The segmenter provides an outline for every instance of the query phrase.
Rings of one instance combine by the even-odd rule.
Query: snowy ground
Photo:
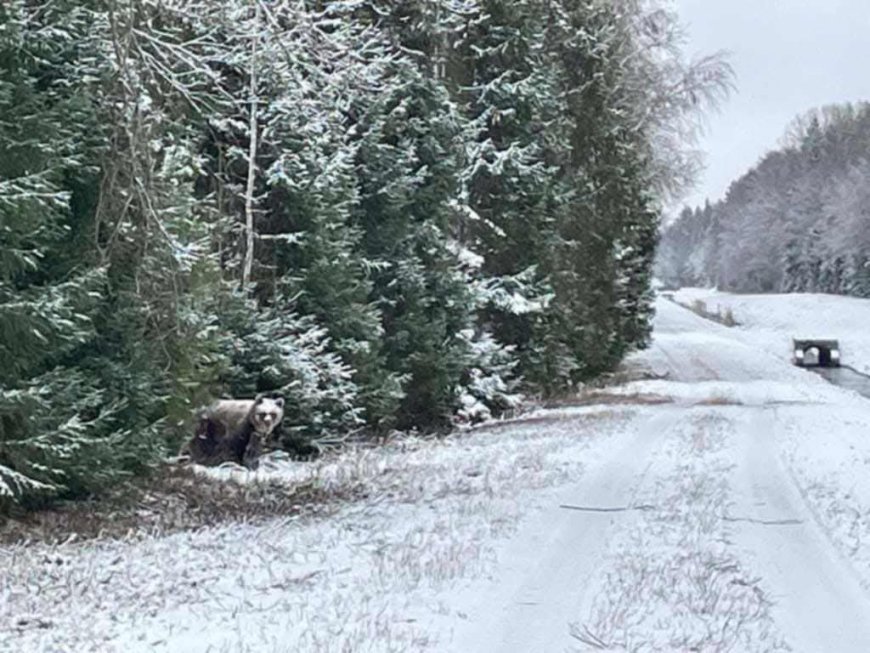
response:
[[[253,475],[236,472],[239,482],[272,479],[365,487],[370,498],[348,506],[330,519],[279,520],[263,525],[234,525],[159,538],[0,549],[0,651],[361,651],[550,652],[594,650],[657,651],[869,651],[870,643],[870,402],[788,364],[788,340],[794,329],[828,325],[804,319],[789,301],[770,297],[770,321],[764,321],[763,299],[716,297],[731,302],[741,329],[730,329],[704,320],[668,302],[660,302],[654,346],[630,362],[664,378],[618,387],[625,403],[547,411],[437,443],[416,441],[379,450],[357,451],[314,465],[276,463]],[[859,329],[842,315],[870,315],[870,308],[843,299],[840,339]],[[855,367],[870,368],[870,355]]]
[[[683,289],[675,294],[675,299],[682,304],[690,305],[695,301],[701,300],[712,313],[722,312],[730,308],[740,326],[735,330],[743,337],[749,337],[754,344],[785,360],[790,356],[791,338],[839,339],[843,363],[870,374],[870,300],[821,294],[736,295],[703,289]]]

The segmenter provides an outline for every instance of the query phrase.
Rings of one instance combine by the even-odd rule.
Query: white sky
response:
[[[736,73],[737,89],[719,114],[708,117],[708,129],[700,144],[706,155],[707,170],[699,180],[697,188],[683,203],[693,205],[701,204],[707,196],[714,201],[724,196],[728,186],[773,148],[795,116],[817,106],[845,101],[870,100],[870,0],[673,0],[688,33],[687,53],[691,56],[726,49]]]

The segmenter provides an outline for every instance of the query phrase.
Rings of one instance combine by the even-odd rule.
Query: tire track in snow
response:
[[[762,652],[790,650],[780,635],[770,612],[771,602],[754,577],[757,570],[746,564],[728,538],[732,525],[725,520],[731,498],[729,476],[734,465],[731,423],[722,409],[700,408],[683,411],[683,419],[657,457],[654,472],[644,481],[638,502],[654,507],[617,540],[614,555],[600,574],[596,599],[591,608],[579,613],[574,629],[575,650],[599,649],[634,651],[707,651]]]
[[[870,600],[855,569],[836,547],[792,476],[785,468],[779,456],[775,440],[776,418],[768,409],[744,409],[738,424],[741,463],[734,471],[735,493],[732,514],[746,515],[762,521],[794,520],[801,523],[775,526],[746,523],[735,525],[735,542],[763,573],[762,583],[771,593],[775,601],[774,616],[788,636],[794,650],[804,653],[865,653],[870,650]]]
[[[863,437],[855,433],[866,433],[870,425],[870,416],[865,415],[856,423],[854,414],[825,420],[822,424],[808,424],[802,411],[792,409],[787,411],[776,410],[777,442],[780,448],[779,457],[783,468],[800,494],[822,532],[827,536],[832,545],[857,572],[866,592],[870,592],[870,517],[870,494],[866,478],[870,454]],[[826,446],[824,452],[814,449],[816,442],[824,442]],[[799,430],[799,436],[795,437],[794,430]]]
[[[456,629],[449,650],[458,653],[515,653],[519,651],[563,651],[576,643],[571,634],[571,625],[594,598],[593,579],[610,558],[610,543],[639,520],[639,511],[567,511],[560,505],[581,505],[589,507],[637,506],[640,486],[650,472],[656,452],[680,420],[681,411],[663,407],[637,419],[630,434],[598,464],[590,464],[581,481],[560,492],[552,508],[541,513],[523,527],[522,534],[501,552],[499,568],[502,578],[478,595],[475,608],[469,610],[469,621]]]

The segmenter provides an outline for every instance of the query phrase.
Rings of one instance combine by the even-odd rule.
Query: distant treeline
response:
[[[147,468],[179,444],[192,408],[216,396],[250,397],[264,390],[285,395],[285,445],[296,439],[328,441],[398,429],[434,430],[485,418],[517,404],[519,391],[554,395],[610,368],[649,337],[651,267],[662,198],[690,178],[694,163],[690,144],[699,109],[727,89],[730,72],[717,56],[686,64],[675,17],[652,0],[362,0],[353,2],[237,0],[9,0],[0,4],[0,510],[94,492]]]
[[[870,297],[870,103],[826,107],[796,119],[783,140],[783,147],[765,156],[758,165],[732,184],[723,202],[694,209],[686,208],[677,221],[664,230],[657,265],[658,276],[669,285],[708,285],[739,292],[821,292]]]

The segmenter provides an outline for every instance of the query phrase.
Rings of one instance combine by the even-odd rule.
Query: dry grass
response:
[[[289,477],[284,469],[275,475],[265,473],[254,476],[240,468],[210,468],[206,474],[191,467],[166,462],[150,477],[132,480],[102,495],[86,500],[72,501],[0,521],[0,545],[45,543],[50,544],[98,539],[120,539],[177,533],[234,522],[259,523],[278,517],[330,514],[343,505],[371,498],[413,493],[419,485],[410,478],[402,478],[403,488],[394,480],[389,487],[383,482],[395,475],[406,476],[400,468],[393,469],[388,461],[401,459],[445,446],[461,445],[469,437],[483,432],[500,431],[513,435],[516,429],[540,428],[529,431],[530,436],[551,439],[551,427],[560,428],[569,421],[579,426],[614,418],[611,411],[582,416],[559,414],[529,416],[485,424],[466,432],[438,438],[397,438],[379,445],[358,444],[310,463],[300,464]]]
[[[548,409],[602,405],[617,405],[640,406],[660,405],[673,403],[673,398],[663,395],[651,393],[616,393],[605,390],[591,390],[571,397],[567,397],[548,401],[544,406]]]
[[[605,389],[611,387],[630,384],[639,381],[662,380],[668,377],[668,373],[662,374],[654,371],[644,364],[635,360],[624,361],[612,372],[604,374],[590,382],[590,387],[598,389]]]
[[[744,405],[741,401],[723,396],[712,396],[699,401],[694,405],[701,406],[740,406]]]
[[[612,411],[603,411],[583,416],[554,412],[549,414],[530,414],[513,419],[507,420],[488,422],[470,429],[467,433],[476,434],[520,427],[525,428],[532,426],[550,426],[570,422],[577,422],[584,423],[588,421],[610,419],[615,415]],[[564,403],[547,404],[545,408],[552,409],[588,406],[596,405],[596,402],[583,404],[564,400]]]
[[[339,652],[445,650],[433,637],[448,631],[459,617],[451,601],[456,584],[488,577],[496,571],[495,542],[513,531],[521,517],[549,496],[549,490],[580,479],[591,447],[611,448],[609,441],[625,432],[630,416],[616,414],[605,421],[597,411],[547,426],[506,423],[492,436],[457,435],[439,440],[407,437],[380,447],[350,448],[306,464],[266,460],[255,474],[238,469],[238,476],[254,487],[235,487],[230,469],[178,470],[181,478],[166,481],[184,497],[164,491],[151,507],[177,500],[181,512],[202,510],[216,519],[211,501],[226,501],[205,493],[191,500],[189,492],[236,492],[248,512],[281,510],[259,494],[316,488],[312,502],[331,500],[338,492],[355,489],[351,502],[328,519],[274,519],[255,524],[239,524],[233,504],[227,505],[226,524],[165,537],[147,537],[58,546],[12,546],[0,551],[0,650],[171,650]],[[225,475],[218,483],[204,483],[204,474]],[[282,477],[283,485],[268,485],[270,474]],[[295,510],[288,497],[283,509]]]
[[[735,327],[740,325],[736,320],[731,309],[727,307],[724,310],[717,304],[715,312],[710,310],[707,305],[703,300],[695,300],[690,304],[677,303],[704,318],[718,323],[728,327]]]
[[[100,538],[123,538],[132,535],[159,535],[214,526],[227,521],[258,522],[274,517],[328,512],[342,502],[362,495],[361,489],[348,486],[325,489],[312,481],[293,486],[275,481],[246,483],[216,480],[195,473],[191,468],[165,464],[151,477],[130,482],[102,496],[89,500],[71,502],[6,520],[0,527],[0,544],[44,542],[49,543]]]

